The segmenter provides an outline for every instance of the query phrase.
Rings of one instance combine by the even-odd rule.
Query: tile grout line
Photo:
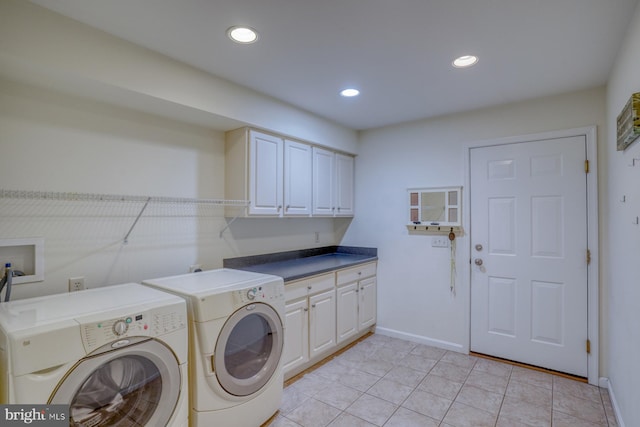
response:
[[[474,368],[477,362],[477,360],[476,360],[466,376],[462,384],[462,385],[452,400],[451,405],[450,403],[449,407],[440,421],[440,425],[445,422],[444,421],[444,420],[448,414],[459,395],[466,384],[470,375]],[[443,355],[439,361],[442,360]],[[447,354],[446,352],[445,355]]]
[[[498,422],[500,418],[500,414],[506,398],[507,391],[511,381],[511,378],[513,374],[513,366],[509,372],[509,376],[507,380],[507,384],[506,386],[503,394],[501,403],[497,413],[495,422],[494,427],[497,427]]]

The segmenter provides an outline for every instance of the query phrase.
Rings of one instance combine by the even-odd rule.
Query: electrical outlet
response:
[[[85,280],[83,276],[79,277],[69,278],[68,282],[69,286],[69,292],[73,292],[82,290],[86,289],[84,280]]]
[[[431,246],[434,247],[438,247],[447,248],[449,245],[449,241],[448,237],[444,236],[433,236],[432,239]]]

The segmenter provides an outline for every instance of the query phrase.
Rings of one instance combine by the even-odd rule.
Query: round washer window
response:
[[[282,324],[279,316],[268,304],[256,303],[244,307],[232,314],[223,327],[218,338],[214,360],[216,375],[221,386],[231,394],[239,396],[247,396],[260,390],[271,378],[279,365],[283,343]]]
[[[165,345],[153,340],[147,340],[140,343],[102,353],[82,359],[61,382],[49,402],[69,405],[69,426],[109,426],[126,427],[167,424],[177,404],[180,392],[181,379],[179,366],[172,352]]]
[[[137,355],[131,355],[114,358],[93,372],[77,391],[71,402],[69,411],[70,425],[77,426],[111,425],[115,426],[146,425],[155,412],[162,393],[162,375],[158,367],[148,359]]]

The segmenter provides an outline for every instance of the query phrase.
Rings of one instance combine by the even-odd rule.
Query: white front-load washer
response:
[[[203,272],[143,281],[144,284],[182,296],[187,300],[190,331],[190,395],[191,409],[190,420],[193,426],[200,427],[222,426],[257,427],[269,419],[280,407],[283,390],[282,355],[284,328],[283,322],[285,306],[283,278],[275,276],[230,269],[218,269]]]
[[[69,293],[12,301],[0,305],[0,404],[69,404],[69,425],[74,426],[157,426],[188,427],[188,317],[184,299],[138,284],[123,284]]]

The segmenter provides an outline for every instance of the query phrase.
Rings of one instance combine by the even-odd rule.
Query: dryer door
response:
[[[222,328],[216,344],[214,359],[214,369],[219,383],[228,393],[238,396],[248,396],[260,390],[272,377],[280,365],[283,343],[283,329],[282,322],[275,310],[265,303],[255,303],[244,306],[231,315]]]
[[[49,399],[50,404],[69,404],[70,426],[165,426],[170,419],[180,396],[181,376],[179,364],[171,350],[159,341],[146,338],[131,345],[135,338],[118,341],[103,347],[77,363],[62,380]]]

